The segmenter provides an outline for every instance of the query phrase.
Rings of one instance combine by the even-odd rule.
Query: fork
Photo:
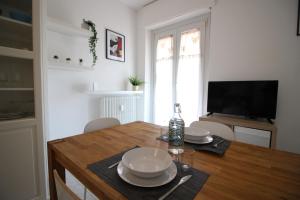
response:
[[[166,198],[168,196],[178,187],[187,181],[192,177],[192,175],[189,175],[182,177],[178,183],[171,189],[166,193],[157,200],[162,200]]]
[[[118,165],[121,161],[122,160],[118,161],[109,166],[108,169],[110,169]]]
[[[219,144],[223,143],[224,141],[225,140],[221,140],[212,145],[214,148],[217,148]]]

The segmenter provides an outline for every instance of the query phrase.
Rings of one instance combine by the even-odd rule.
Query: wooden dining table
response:
[[[205,151],[197,151],[193,153],[192,160],[192,167],[205,172],[210,175],[207,181],[202,188],[197,194],[194,199],[199,200],[228,200],[226,199],[247,200],[285,200],[300,199],[300,155],[296,154],[233,141],[223,156],[219,156]],[[134,146],[146,146],[155,147],[167,150],[169,144],[157,139],[162,129],[157,125],[138,121],[93,132],[81,134],[48,142],[48,158],[49,180],[50,194],[51,200],[57,199],[53,175],[53,170],[56,169],[63,180],[65,180],[65,169],[70,172],[96,196],[100,199],[123,200],[127,198],[124,196],[87,168],[88,165],[110,157]]]

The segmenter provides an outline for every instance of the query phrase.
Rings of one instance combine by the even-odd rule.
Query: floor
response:
[[[80,183],[70,172],[66,170],[66,183],[69,188],[81,199],[83,199],[84,195],[84,188],[83,184]],[[86,200],[97,200],[99,199],[92,194],[92,193],[87,190],[87,195]]]

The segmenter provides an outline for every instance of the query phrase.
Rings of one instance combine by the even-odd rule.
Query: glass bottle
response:
[[[184,129],[185,125],[184,121],[181,117],[180,115],[181,111],[181,108],[179,103],[175,103],[174,106],[174,114],[172,118],[170,119],[169,124],[169,152],[173,154],[179,154],[184,152]]]

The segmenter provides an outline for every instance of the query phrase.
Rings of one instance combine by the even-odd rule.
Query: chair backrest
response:
[[[120,121],[118,119],[114,118],[101,118],[93,120],[86,124],[85,129],[84,127],[84,132],[90,132],[102,129],[109,128],[113,126],[115,126],[120,125]]]
[[[225,125],[221,123],[206,121],[195,121],[190,124],[190,127],[196,128],[200,128],[205,129],[209,131],[211,135],[216,135],[228,140],[235,140],[235,136],[233,131],[232,130],[232,129]]]
[[[53,172],[55,183],[56,191],[57,195],[57,199],[60,200],[80,200],[80,198],[73,193],[67,186],[63,181],[58,174],[56,170],[53,171]]]

